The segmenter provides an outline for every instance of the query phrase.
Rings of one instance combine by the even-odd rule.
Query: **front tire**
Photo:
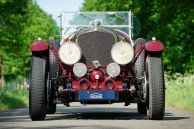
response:
[[[145,55],[145,50],[144,48],[136,61],[134,66],[135,74],[137,78],[141,78],[144,76],[144,72],[145,68],[144,67],[145,63],[144,65]],[[137,103],[137,109],[139,114],[145,114],[147,113],[146,104],[147,103],[141,102],[139,103]],[[135,43],[134,50],[135,48],[135,53],[136,53],[141,45],[145,45],[146,41],[146,40],[142,38],[137,38],[139,39],[135,40],[134,45]],[[143,85],[142,83],[140,89],[144,89],[143,88],[142,84]]]
[[[159,120],[163,119],[164,115],[165,105],[165,94],[164,77],[163,66],[162,62],[162,58],[161,54],[157,54],[159,55],[148,55],[147,60],[147,68],[149,84],[149,102],[148,107],[149,105],[148,115],[149,119],[155,120]]]
[[[53,53],[50,47],[49,48],[49,78],[50,78],[49,80],[57,77],[57,70],[59,75],[61,72],[57,61],[54,54]],[[47,95],[48,95],[47,106],[47,114],[54,114],[56,111],[56,103],[53,102],[54,98],[54,89],[53,82],[51,82],[50,81],[49,86],[47,90],[50,90]],[[49,46],[53,45],[56,48],[57,52],[59,48],[59,44],[54,40],[50,40],[49,42]]]
[[[30,80],[29,97],[29,112],[30,116],[33,121],[38,120],[44,120],[46,116],[46,75],[46,57],[42,55],[35,55],[35,53],[32,57],[31,65]]]
[[[141,53],[135,63],[134,67],[135,73],[137,78],[140,78],[144,76],[144,67],[145,53],[145,49],[143,49]],[[135,43],[134,50],[135,48],[135,53],[136,53],[141,45],[145,45],[146,41],[146,40],[142,38],[137,38],[139,39],[135,40],[134,45]]]
[[[47,105],[47,114],[54,114],[56,111],[56,104],[52,102],[48,102]]]
[[[140,103],[137,103],[137,109],[139,114],[146,114],[147,112],[146,103],[142,103],[144,102]]]
[[[49,77],[52,78],[56,78],[57,76],[57,71],[59,75],[60,73],[61,75],[61,71],[58,63],[55,57],[55,56],[52,51],[50,47],[49,48]],[[56,48],[57,52],[58,51],[60,46],[59,43],[58,44],[55,40],[51,40],[50,42],[49,40],[49,46],[52,45]]]

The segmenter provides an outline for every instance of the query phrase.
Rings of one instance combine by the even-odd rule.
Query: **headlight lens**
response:
[[[59,49],[58,55],[59,53],[59,58],[60,58],[62,62],[68,65],[71,65],[76,63],[80,60],[81,56],[81,50],[79,46],[75,43],[71,42],[66,42],[68,43],[65,43],[62,45],[61,46]]]
[[[85,64],[81,63],[76,63],[73,67],[73,73],[78,77],[83,77],[87,72],[87,68]]]
[[[116,63],[110,63],[107,67],[106,69],[107,73],[110,77],[115,77],[119,75],[120,73],[120,66]]]
[[[122,42],[119,42],[114,45],[113,46],[111,50],[111,55],[113,60],[117,63],[121,65],[125,65],[129,63],[133,60],[134,55],[134,51],[132,47],[129,43],[121,41]]]

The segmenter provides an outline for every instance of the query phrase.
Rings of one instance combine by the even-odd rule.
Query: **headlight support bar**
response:
[[[57,62],[62,70],[62,75],[65,76],[67,72],[66,71],[63,65],[62,64],[61,60],[60,60],[56,49],[54,45],[51,44],[49,47],[50,47],[54,55],[56,60],[57,60]]]

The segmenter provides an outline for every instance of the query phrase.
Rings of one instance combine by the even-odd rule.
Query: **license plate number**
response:
[[[79,91],[78,95],[78,99],[81,101],[87,101],[85,100],[89,101],[92,100],[90,101],[95,100],[103,100],[101,101],[106,100],[115,100],[116,98],[116,94],[114,90],[99,91],[93,90],[89,90],[85,91]]]

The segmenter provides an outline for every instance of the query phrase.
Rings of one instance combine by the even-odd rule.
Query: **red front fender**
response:
[[[31,50],[32,52],[35,51],[41,51],[48,50],[48,44],[46,42],[40,41],[36,41],[34,42],[33,42],[31,46]]]
[[[149,52],[162,52],[164,48],[164,47],[161,41],[157,40],[151,40],[153,41],[148,41],[145,45],[145,50]]]

